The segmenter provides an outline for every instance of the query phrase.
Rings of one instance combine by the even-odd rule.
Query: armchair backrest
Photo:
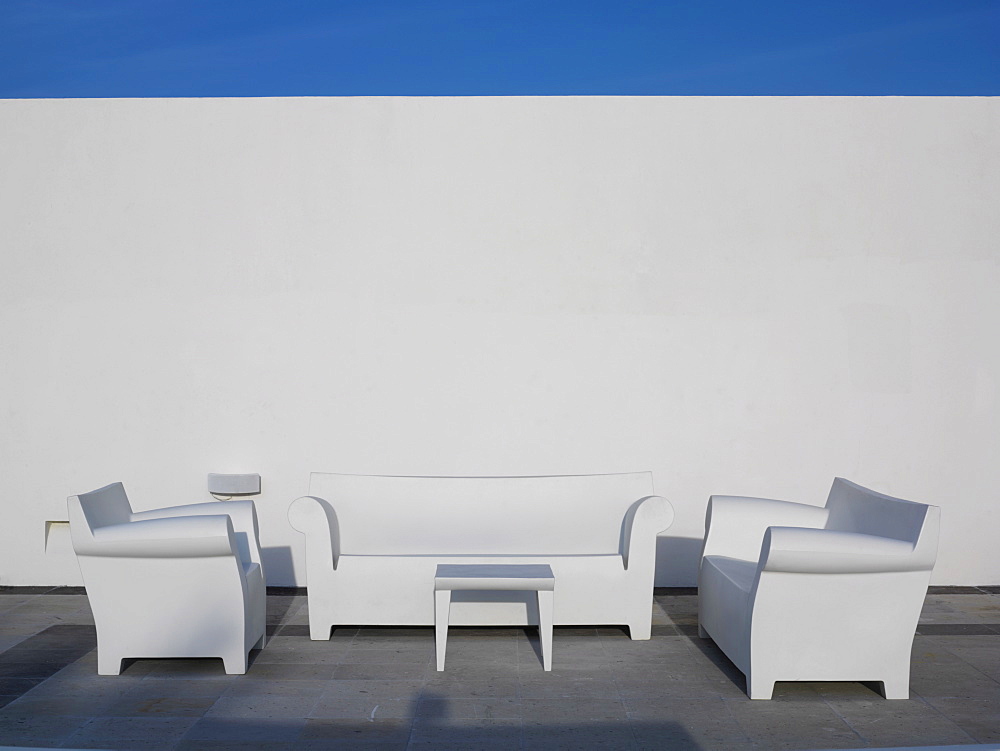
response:
[[[132,509],[123,485],[120,481],[90,492],[68,497],[68,513],[74,548],[79,551],[81,542],[93,541],[93,532],[101,527],[129,522],[132,514]]]
[[[835,478],[826,505],[829,512],[826,529],[879,536],[908,542],[914,546],[914,554],[926,560],[928,568],[932,567],[936,559],[939,529],[940,508],[896,498],[868,489],[842,478]]]

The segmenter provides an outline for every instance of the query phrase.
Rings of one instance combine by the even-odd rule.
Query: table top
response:
[[[550,566],[546,564],[439,564],[436,571],[435,590],[468,589],[483,589],[548,590],[554,589],[554,576]]]

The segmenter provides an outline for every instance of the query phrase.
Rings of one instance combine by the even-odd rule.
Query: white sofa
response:
[[[251,501],[213,502],[133,512],[121,482],[67,499],[71,536],[96,624],[98,647],[98,674],[118,675],[123,658],[222,657],[226,674],[246,673],[249,650],[264,647],[266,602],[256,514]]]
[[[708,506],[705,541],[699,571],[699,634],[710,637],[745,675],[750,699],[771,699],[775,681],[880,681],[886,699],[906,699],[909,694],[909,673],[912,642],[938,549],[939,508],[890,497],[837,477],[824,507],[737,496],[712,496]]]
[[[309,494],[292,502],[287,513],[292,526],[304,534],[311,639],[329,639],[332,626],[351,624],[386,625],[434,625],[434,574],[438,563],[476,563],[549,564],[555,576],[554,624],[559,625],[628,624],[632,639],[649,639],[657,536],[672,523],[673,509],[666,500],[653,494],[651,473],[526,477],[402,477],[312,473]],[[451,605],[451,625],[523,625],[538,623],[534,592],[456,592]]]

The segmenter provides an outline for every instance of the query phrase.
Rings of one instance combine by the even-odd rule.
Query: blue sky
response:
[[[404,2],[341,0],[0,0],[0,98],[360,95],[1000,95],[1000,0],[719,0],[713,1],[588,0],[437,0]]]

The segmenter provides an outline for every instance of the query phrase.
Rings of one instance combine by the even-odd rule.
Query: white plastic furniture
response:
[[[312,473],[309,495],[295,500],[289,507],[289,523],[305,535],[305,566],[311,639],[328,639],[335,625],[434,625],[434,606],[429,594],[438,564],[549,564],[560,586],[553,613],[555,625],[625,624],[634,640],[650,638],[657,533],[670,526],[674,511],[665,499],[654,495],[650,472],[623,474],[527,477],[400,477]],[[487,598],[456,592],[450,605],[452,625],[531,625],[534,608],[534,593],[494,591]]]
[[[517,565],[513,564],[441,564],[437,566],[434,582],[435,606],[435,630],[437,671],[444,670],[452,591],[535,591],[537,596],[538,622],[543,668],[546,672],[551,670],[553,625],[552,620],[555,578],[549,565],[541,564]]]
[[[824,507],[737,496],[711,496],[708,507],[705,539],[699,574],[699,635],[710,637],[745,675],[750,699],[770,699],[775,681],[880,681],[886,699],[908,699],[911,646],[938,550],[939,508],[886,496],[837,477]]]
[[[265,581],[261,563],[256,512],[251,501],[201,503],[134,513],[121,482],[67,499],[71,536],[97,627],[99,675],[118,675],[123,658],[222,657],[227,674],[246,673],[249,650],[263,647],[265,640]]]

